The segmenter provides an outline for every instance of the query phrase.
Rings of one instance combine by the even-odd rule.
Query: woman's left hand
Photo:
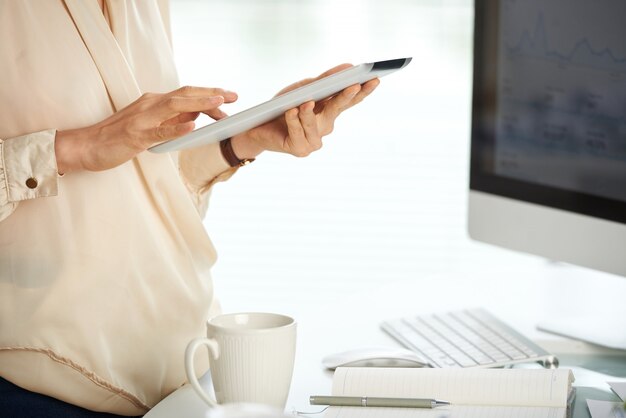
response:
[[[332,132],[335,121],[342,112],[360,102],[372,92],[379,84],[379,79],[374,79],[362,85],[352,85],[331,98],[317,102],[308,102],[286,112],[283,116],[265,124],[233,137],[232,142],[233,150],[240,159],[254,158],[259,154],[266,150],[287,153],[300,157],[304,157],[321,148],[322,144],[322,138]],[[279,95],[327,76],[351,67],[351,64],[343,64],[327,71],[316,78],[303,80],[293,84],[280,91]]]

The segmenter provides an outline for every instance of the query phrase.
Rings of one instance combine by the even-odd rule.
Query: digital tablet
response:
[[[288,110],[299,106],[307,101],[317,101],[328,98],[352,85],[364,83],[375,78],[379,78],[402,68],[409,64],[412,58],[401,58],[397,59],[361,64],[331,75],[283,94],[261,104],[219,120],[176,139],[159,144],[148,149],[153,152],[160,153],[182,150],[220,141],[261,125],[282,115]]]

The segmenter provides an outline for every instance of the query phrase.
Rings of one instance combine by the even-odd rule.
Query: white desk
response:
[[[562,366],[568,366],[575,362],[585,362],[590,354],[604,355],[605,367],[626,380],[626,353],[607,350],[542,333],[536,330],[534,325],[542,314],[544,303],[541,290],[546,286],[542,272],[545,268],[545,262],[518,269],[514,274],[519,277],[503,277],[501,272],[483,272],[480,276],[451,270],[443,278],[434,276],[417,280],[409,286],[392,282],[386,283],[375,289],[355,290],[352,294],[340,295],[326,295],[320,290],[320,302],[315,305],[301,305],[287,313],[298,319],[298,344],[293,382],[286,410],[316,411],[321,408],[308,406],[308,397],[313,394],[329,394],[332,374],[321,367],[320,360],[324,355],[353,348],[375,345],[397,345],[395,341],[378,329],[381,319],[476,306],[483,306],[522,332],[539,342],[545,348],[560,356]],[[185,388],[164,401],[148,414],[146,418],[160,418],[171,417],[174,410],[180,416],[202,416],[203,404],[195,396],[191,388]],[[623,380],[619,378],[609,378],[599,373],[579,368],[574,368],[578,386],[592,386],[598,388],[593,397],[600,399],[611,399],[611,394],[605,382],[609,380]],[[587,417],[588,413],[585,404],[576,404],[575,417]],[[393,298],[398,302],[381,310],[378,301],[384,298]],[[240,300],[241,305],[249,303],[254,310],[254,300]],[[182,410],[187,411],[188,415],[181,415]],[[619,353],[622,357],[611,357]]]

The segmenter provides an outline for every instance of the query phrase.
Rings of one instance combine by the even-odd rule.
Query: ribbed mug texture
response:
[[[287,326],[250,332],[240,335],[223,334],[217,333],[212,336],[210,331],[208,337],[216,340],[220,348],[220,355],[218,359],[210,358],[211,374],[217,402],[221,403],[244,402],[261,403],[283,409],[286,403],[291,382],[295,357],[296,339],[296,323]]]

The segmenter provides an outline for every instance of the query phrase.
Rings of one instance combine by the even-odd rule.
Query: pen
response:
[[[406,398],[395,398],[346,396],[310,396],[310,405],[346,406],[373,407],[394,407],[417,408],[434,408],[440,406],[450,405],[450,402],[440,400],[432,399]]]

